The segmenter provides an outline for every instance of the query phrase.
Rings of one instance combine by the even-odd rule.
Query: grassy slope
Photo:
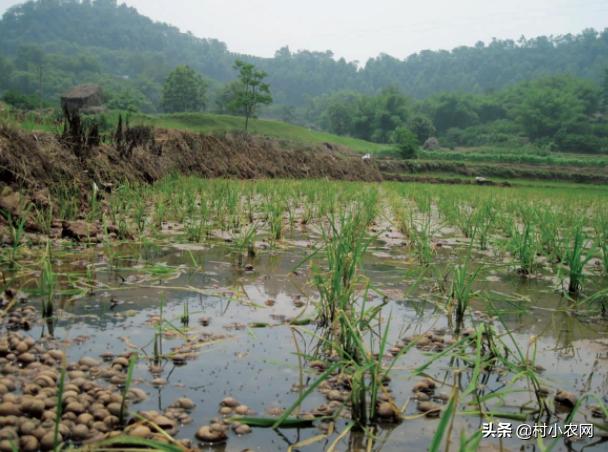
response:
[[[261,135],[308,144],[332,143],[346,146],[355,151],[362,152],[376,152],[387,149],[387,145],[372,143],[362,140],[315,131],[302,127],[278,121],[255,119],[251,119],[249,125],[249,131],[254,134]],[[228,131],[243,130],[244,124],[244,118],[234,116],[205,113],[186,113],[182,114],[158,115],[151,116],[137,115],[131,117],[131,124],[147,124],[162,128],[168,128],[193,131],[203,133],[210,133]]]

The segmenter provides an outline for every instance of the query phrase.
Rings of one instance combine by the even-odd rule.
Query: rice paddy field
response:
[[[0,317],[0,450],[98,450],[153,447],[158,450],[277,451],[340,451],[607,450],[608,442],[608,189],[602,186],[492,187],[323,181],[236,181],[174,176],[152,185],[122,185],[103,197],[91,192],[86,208],[69,189],[56,191],[53,211],[31,208],[41,234],[26,233],[24,223],[6,218],[9,227],[0,259],[2,293]],[[61,222],[77,223],[84,232],[59,238]]]

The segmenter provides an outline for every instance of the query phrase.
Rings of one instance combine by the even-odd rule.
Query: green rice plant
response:
[[[127,403],[128,393],[130,389],[132,382],[134,369],[137,363],[138,359],[138,353],[132,353],[130,357],[128,366],[126,379],[124,385],[122,389],[122,397],[119,415],[119,421],[120,425],[124,426],[126,424],[128,412],[127,411]]]
[[[569,271],[569,278],[568,293],[574,297],[578,296],[582,288],[584,276],[584,267],[594,256],[594,250],[585,248],[589,243],[583,231],[583,227],[580,222],[574,229],[571,241],[571,246],[566,250],[565,261]]]
[[[480,249],[486,250],[488,247],[489,234],[494,224],[495,218],[494,200],[484,202],[475,212],[473,218],[473,227],[472,236],[477,237]]]
[[[390,317],[383,331],[381,327],[380,316],[383,305],[367,307],[368,292],[366,288],[361,294],[358,289],[362,286],[366,286],[365,279],[359,270],[364,252],[371,241],[366,232],[366,218],[355,205],[352,212],[342,212],[339,222],[329,216],[328,228],[323,230],[325,264],[326,268],[322,269],[315,266],[313,280],[319,292],[318,316],[320,325],[324,328],[320,343],[325,355],[338,358],[340,372],[350,381],[351,407],[351,415],[354,427],[361,429],[376,421],[376,403],[385,378],[392,366],[385,367],[383,360],[385,355],[390,326]],[[365,346],[365,337],[370,338],[370,347]],[[378,345],[374,347],[374,338],[380,338]],[[378,324],[378,330],[373,332],[374,324]],[[395,418],[401,414],[395,408]]]
[[[470,238],[474,235],[476,222],[476,211],[473,206],[472,206],[467,203],[463,203],[458,205],[458,215],[456,218],[456,223],[461,231],[465,238]]]
[[[521,229],[517,225],[513,225],[510,239],[508,241],[508,248],[519,264],[518,271],[522,276],[526,276],[532,273],[536,267],[537,243],[534,224],[526,221]]]
[[[441,449],[441,445],[445,437],[450,435],[448,432],[456,414],[457,398],[457,391],[455,390],[450,398],[447,406],[441,417],[434,435],[433,436],[429,450],[431,452],[439,452]]]
[[[118,222],[117,229],[118,227],[118,237],[120,240],[124,240],[130,237],[131,234],[130,234],[127,222],[124,216],[121,216]]]
[[[583,300],[583,304],[589,306],[593,306],[598,305],[602,316],[604,317],[608,317],[608,289],[604,289],[596,292]]]
[[[448,304],[448,313],[453,313],[455,326],[455,333],[459,335],[464,322],[464,317],[469,306],[471,298],[474,294],[473,286],[477,279],[481,270],[481,266],[471,273],[468,268],[468,261],[465,264],[456,266],[453,272],[450,300]]]
[[[602,238],[598,243],[597,245],[600,250],[600,255],[602,262],[602,267],[605,274],[608,274],[608,237],[604,238]]]
[[[301,221],[300,219],[302,225],[306,225],[310,224],[315,216],[314,207],[314,205],[309,203],[305,201],[301,218]]]
[[[424,217],[421,223],[417,225],[412,215],[411,222],[409,229],[409,235],[416,255],[419,261],[422,265],[428,265],[432,262],[434,254],[432,243],[432,227],[431,212],[429,211]]]
[[[170,452],[184,452],[184,446],[176,444],[170,444],[160,441],[124,435],[120,435],[98,441],[90,442],[78,449],[79,452],[105,452],[114,450],[145,451]],[[168,433],[164,432],[163,436],[167,439]]]
[[[555,262],[561,262],[563,258],[564,252],[563,242],[560,236],[560,228],[559,213],[552,208],[544,206],[538,206],[535,211],[536,215],[536,223],[538,226],[538,230],[539,246],[542,251]]]
[[[492,335],[493,340],[498,344],[495,348],[501,347],[506,352],[502,353],[495,353],[498,363],[503,366],[515,376],[511,383],[521,380],[526,381],[532,388],[537,405],[538,415],[540,417],[545,413],[549,413],[550,410],[543,395],[541,380],[536,362],[537,352],[537,337],[533,337],[530,342],[527,351],[524,353],[508,327],[503,320],[499,318],[506,335],[510,340],[508,344],[501,338],[496,335]]]
[[[162,360],[162,333],[155,332],[153,342],[153,361],[155,365],[160,365],[160,364]]]
[[[80,202],[79,202],[81,195],[80,190],[77,186],[66,183],[60,183],[53,186],[51,192],[51,198],[54,200],[57,207],[57,213],[60,219],[67,220],[72,220],[77,218],[80,213]]]
[[[602,267],[605,274],[608,274],[608,213],[604,212],[598,214],[595,218],[594,224],[596,240],[596,246],[599,250],[599,254],[602,262]]]
[[[342,344],[337,343],[336,345],[339,356],[343,356],[341,371],[350,377],[351,385],[351,416],[355,429],[363,429],[369,425],[377,422],[376,409],[379,398],[379,394],[389,373],[399,358],[409,351],[416,344],[412,343],[398,354],[385,366],[384,357],[386,353],[390,328],[391,316],[389,317],[383,331],[379,322],[380,308],[368,309],[363,305],[358,316],[349,319],[344,312],[340,314],[350,337],[346,345],[350,342],[355,346],[349,346],[349,349],[342,349]],[[401,419],[401,411],[391,402],[394,408],[394,418]],[[373,321],[378,322],[378,328],[372,334],[371,330]],[[364,340],[365,335],[370,337],[370,346],[366,347]],[[374,336],[379,338],[378,347],[374,346]]]
[[[257,230],[257,225],[252,223],[246,228],[241,230],[239,234],[234,243],[237,250],[238,256],[238,266],[242,267],[244,263],[243,258],[245,254],[251,259],[256,256],[255,245],[255,241]]]
[[[180,321],[184,327],[188,327],[190,318],[189,315],[189,304],[187,300],[186,300],[183,305],[183,310],[182,314],[180,318]]]
[[[160,365],[163,355],[163,344],[162,340],[163,336],[164,312],[164,295],[161,295],[160,303],[159,308],[159,319],[158,323],[155,328],[156,330],[154,335],[153,346],[153,361],[155,365]]]
[[[14,218],[10,212],[2,210],[0,210],[1,213],[9,227],[11,241],[11,245],[9,253],[9,264],[12,269],[16,266],[19,251],[23,244],[22,243],[25,232],[27,213],[22,214],[19,218]]]
[[[53,221],[53,207],[51,203],[47,208],[41,207],[34,205],[32,211],[33,216],[33,220],[43,234],[50,235]]]
[[[329,217],[328,227],[322,230],[324,245],[324,253],[326,260],[326,269],[314,268],[313,282],[319,291],[320,297],[318,308],[320,322],[322,326],[332,325],[336,328],[337,315],[338,311],[351,311],[355,294],[356,284],[361,281],[357,272],[364,253],[370,244],[370,240],[366,235],[360,219],[356,214],[343,212],[339,224],[334,218]]]
[[[46,319],[53,317],[54,307],[54,300],[57,283],[57,277],[52,267],[50,242],[47,242],[45,251],[41,259],[41,265],[40,263],[41,272],[39,286],[40,293],[42,297],[42,307],[41,314]]]
[[[166,221],[166,206],[164,198],[161,197],[155,204],[154,211],[154,218],[153,223],[156,229],[160,230],[162,228],[162,224]]]
[[[378,193],[377,189],[371,189],[365,192],[365,196],[362,197],[361,205],[364,224],[369,227],[374,221],[378,214],[379,210],[379,206]]]
[[[145,228],[146,222],[145,205],[142,198],[136,202],[133,212],[135,224],[137,228],[138,233],[140,237],[143,235]]]
[[[65,385],[66,368],[67,364],[64,357],[62,365],[59,376],[56,395],[56,409],[54,422],[53,439],[53,451],[57,451],[61,449],[60,448],[61,443],[59,440],[59,427],[61,423],[63,412],[63,397]]]
[[[269,226],[270,230],[271,238],[276,241],[281,240],[283,233],[283,214],[284,210],[282,205],[278,202],[269,202],[266,206],[267,219]]]
[[[201,242],[206,233],[206,224],[204,218],[197,219],[192,219],[185,224],[186,238],[190,242],[197,243]]]

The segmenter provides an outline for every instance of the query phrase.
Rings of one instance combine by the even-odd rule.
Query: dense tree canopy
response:
[[[444,143],[451,146],[471,146],[506,143],[517,144],[532,142],[541,145],[551,145],[558,149],[583,152],[608,152],[608,126],[605,116],[601,114],[602,106],[601,97],[602,89],[591,81],[569,76],[551,76],[523,82],[491,94],[444,93],[422,100],[411,99],[394,89],[388,89],[374,96],[368,96],[351,92],[342,92],[316,99],[309,106],[307,117],[316,127],[332,132],[379,142],[387,142],[396,128],[406,128],[414,134],[420,144],[430,137],[438,134]]]
[[[391,85],[412,98],[421,99],[445,92],[490,93],[522,81],[552,74],[569,74],[600,82],[608,62],[608,31],[585,30],[581,34],[518,40],[495,40],[488,44],[480,43],[472,47],[459,47],[450,51],[423,51],[401,60],[384,54],[371,59],[360,68],[357,63],[335,58],[332,52],[292,51],[286,47],[278,50],[273,58],[260,58],[230,53],[224,43],[213,39],[201,39],[166,24],[156,23],[129,7],[114,0],[37,0],[13,7],[6,12],[0,22],[0,56],[14,63],[14,71],[1,72],[0,89],[13,89],[34,94],[33,69],[19,62],[22,46],[37,46],[47,55],[48,63],[45,69],[45,96],[54,97],[67,87],[84,82],[109,84],[109,80],[115,80],[132,90],[138,90],[146,100],[139,107],[160,109],[162,85],[168,74],[177,66],[187,64],[207,78],[226,83],[233,78],[232,66],[235,58],[251,63],[269,74],[268,79],[276,103],[302,107],[315,97],[346,90],[372,95]],[[209,96],[215,98],[222,88],[219,84]]]
[[[178,66],[168,76],[163,86],[162,97],[162,107],[165,112],[195,112],[204,109],[206,102],[206,84],[201,76],[188,66]]]

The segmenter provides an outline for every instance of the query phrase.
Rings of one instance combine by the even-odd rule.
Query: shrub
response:
[[[39,96],[35,95],[27,95],[14,91],[8,91],[3,95],[2,100],[7,104],[19,109],[24,110],[32,110],[36,109],[40,107],[40,100]]]
[[[411,159],[416,158],[419,144],[416,135],[412,131],[405,127],[399,127],[393,131],[391,142],[395,144],[401,156],[406,159]]]

